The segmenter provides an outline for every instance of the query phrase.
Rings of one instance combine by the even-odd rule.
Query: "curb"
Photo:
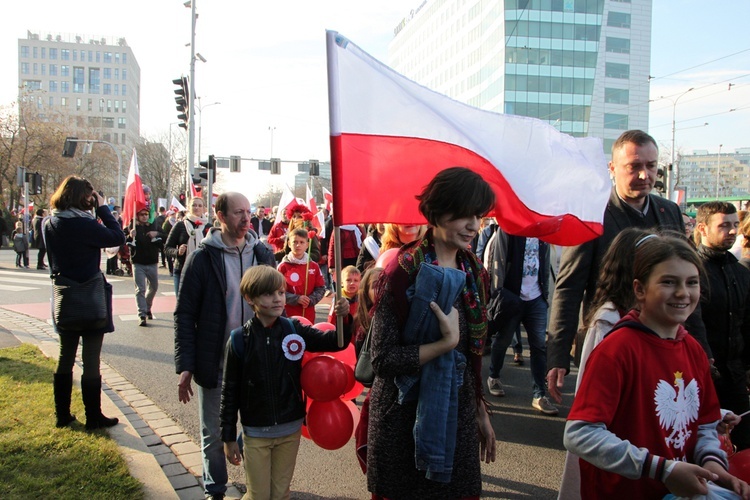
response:
[[[101,367],[104,396],[102,402],[103,413],[116,417],[120,420],[119,424],[107,430],[114,441],[115,440],[132,476],[142,483],[146,499],[177,499],[188,500],[205,498],[201,484],[202,464],[200,448],[185,432],[182,428],[145,395],[106,363],[101,362]],[[59,342],[52,326],[44,321],[0,307],[0,322],[19,342],[37,345],[47,357],[56,358],[59,353]],[[239,498],[243,495],[234,485],[228,485],[227,498]],[[80,356],[74,367],[74,379],[80,389]]]

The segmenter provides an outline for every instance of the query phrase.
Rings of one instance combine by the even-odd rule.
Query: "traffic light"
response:
[[[202,179],[206,179],[209,183],[213,184],[215,181],[216,164],[216,160],[214,155],[209,155],[207,161],[201,161],[200,165],[204,170],[198,171],[199,178],[196,184],[200,184]]]
[[[178,196],[179,202],[184,208],[186,205],[186,196],[184,193],[180,193]]]
[[[280,159],[278,158],[271,158],[271,174],[274,175],[280,175],[281,171],[280,170]]]
[[[190,101],[189,96],[189,86],[187,77],[180,77],[182,78],[172,80],[174,84],[179,87],[173,91],[176,94],[175,99],[177,105],[176,108],[179,113],[177,117],[182,122],[178,125],[187,130],[190,113],[189,104]]]
[[[312,176],[319,176],[319,161],[315,159],[311,159],[310,161],[309,159],[309,175]]]
[[[64,148],[62,154],[63,157],[74,158],[77,145],[77,137],[67,137],[65,141]]]
[[[656,180],[654,184],[654,187],[659,193],[664,194],[665,190],[665,170],[662,168],[658,168],[657,173]],[[669,167],[671,168],[671,164]]]
[[[241,158],[240,156],[236,156],[232,155],[234,156],[230,156],[230,172],[240,172],[241,170]]]
[[[31,194],[38,195],[42,194],[42,175],[37,172],[32,175],[32,179]]]

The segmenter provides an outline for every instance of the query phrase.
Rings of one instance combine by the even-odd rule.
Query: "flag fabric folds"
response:
[[[127,180],[126,189],[122,210],[122,221],[124,226],[127,226],[134,217],[137,212],[147,207],[138,165],[136,149],[134,147],[133,150],[130,167]]]
[[[539,238],[550,243],[565,245],[581,244],[603,233],[602,222],[611,187],[601,141],[597,138],[574,138],[537,119],[491,112],[472,107],[430,90],[406,78],[373,58],[338,33],[329,30],[327,38],[332,173],[335,198],[334,225],[377,222],[406,223],[424,223],[415,196],[440,171],[453,166],[464,166],[480,174],[492,187],[498,197],[494,214],[502,228],[512,234]]]
[[[186,208],[181,204],[177,198],[173,195],[170,204],[170,210],[172,210],[176,212],[181,211],[186,211]]]

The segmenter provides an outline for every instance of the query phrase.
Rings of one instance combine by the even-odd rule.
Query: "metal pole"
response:
[[[189,136],[188,141],[188,163],[187,186],[189,186],[189,179],[194,175],[195,133],[195,65],[196,55],[195,46],[195,31],[197,18],[196,13],[196,0],[191,0],[191,57],[190,61],[189,96],[188,102],[189,114],[188,132]]]
[[[716,198],[718,201],[719,197],[719,191],[720,175],[720,171],[721,151],[723,144],[720,144],[719,147],[717,159],[717,166],[716,187]]]
[[[667,199],[674,201],[674,195],[673,194],[674,190],[673,181],[676,185],[676,181],[679,176],[678,173],[678,168],[675,164],[675,145],[676,115],[676,107],[679,99],[694,89],[692,87],[673,100],[672,134],[671,155],[671,160],[672,170],[668,169],[666,174],[667,186],[666,184],[667,192]]]

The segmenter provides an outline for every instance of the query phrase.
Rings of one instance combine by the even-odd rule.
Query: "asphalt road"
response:
[[[562,439],[565,420],[572,398],[575,372],[567,378],[565,400],[558,417],[548,417],[531,408],[531,378],[527,362],[523,367],[514,366],[509,355],[501,376],[507,395],[502,398],[488,396],[494,410],[492,419],[498,442],[497,461],[491,465],[483,465],[483,498],[520,498],[539,499],[556,498],[565,456]],[[185,405],[177,401],[177,376],[174,372],[172,313],[175,301],[171,279],[165,269],[160,269],[160,289],[154,305],[155,320],[146,327],[138,327],[132,279],[127,277],[109,277],[114,286],[116,331],[105,336],[102,356],[104,361],[135,385],[176,421],[198,443],[199,435],[196,401]],[[354,453],[353,439],[341,450],[325,451],[303,438],[292,487],[292,498],[304,499],[325,498],[369,498],[366,488],[366,480],[357,463]],[[44,319],[49,318],[49,279],[46,271],[16,269],[14,265],[15,252],[4,247],[0,252],[0,306]],[[244,484],[243,469],[229,465],[231,480]],[[486,379],[489,360],[485,356],[484,375]],[[35,263],[36,251],[32,249],[31,262]]]

